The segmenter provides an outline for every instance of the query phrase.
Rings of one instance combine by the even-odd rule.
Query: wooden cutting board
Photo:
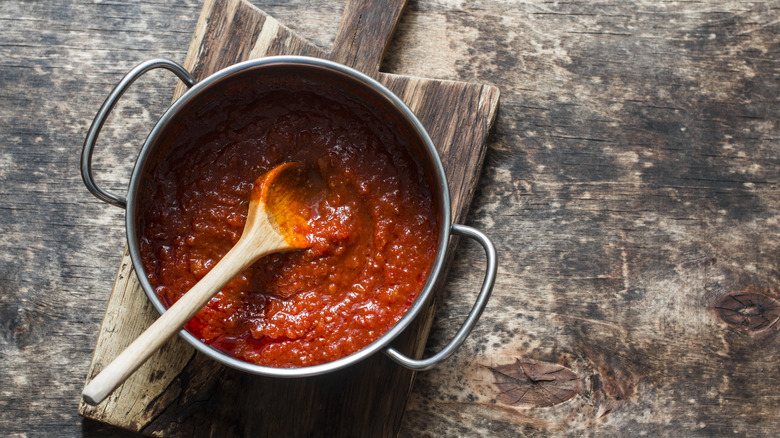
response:
[[[103,403],[95,407],[81,403],[78,410],[82,416],[149,435],[218,436],[396,436],[415,376],[380,353],[350,368],[324,376],[301,379],[274,379],[250,375],[217,364],[177,337],[170,341]],[[449,182],[454,222],[463,221],[476,185],[486,149],[486,138],[497,111],[500,91],[494,86],[409,77],[379,72],[379,64],[407,0],[348,0],[332,51],[327,54],[244,0],[206,0],[184,65],[199,80],[223,68],[247,59],[275,55],[304,55],[326,58],[354,67],[379,80],[409,105],[429,132],[440,153]],[[128,253],[124,250],[86,380],[90,380],[158,316],[140,287]],[[419,358],[426,344],[436,300],[435,296],[413,325],[394,341],[394,346],[407,354]],[[180,82],[174,100],[186,90]],[[480,285],[474,284],[475,297]]]

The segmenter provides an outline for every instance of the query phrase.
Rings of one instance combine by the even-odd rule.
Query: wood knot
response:
[[[743,291],[733,292],[723,296],[715,303],[715,310],[721,320],[730,326],[744,331],[753,332],[761,331],[775,326],[780,318],[780,302],[771,297],[752,289],[748,289]]]
[[[580,393],[582,389],[581,379],[573,372],[567,368],[557,364],[526,359],[515,358],[515,363],[488,367],[494,377],[494,384],[498,393],[498,402],[511,406],[524,407],[549,407],[566,401]]]

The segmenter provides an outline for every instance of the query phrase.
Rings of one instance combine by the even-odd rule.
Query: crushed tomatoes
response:
[[[163,155],[155,162],[142,189],[144,204],[139,222],[141,256],[150,284],[168,307],[201,279],[239,239],[245,222],[249,195],[255,178],[284,161],[300,161],[323,177],[326,188],[310,211],[312,248],[264,257],[235,278],[186,325],[187,330],[211,346],[244,361],[272,367],[304,367],[336,360],[362,349],[388,331],[407,311],[425,284],[436,252],[438,224],[429,180],[409,151],[407,141],[368,107],[320,89],[279,89],[270,91],[235,93],[209,108],[189,114],[163,142]]]

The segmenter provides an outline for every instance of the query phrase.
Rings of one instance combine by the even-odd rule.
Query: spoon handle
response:
[[[82,393],[83,400],[90,405],[97,405],[122,383],[173,335],[183,326],[215,295],[236,275],[261,257],[255,252],[242,247],[247,245],[242,238],[201,280],[166,311],[92,380],[85,387]]]

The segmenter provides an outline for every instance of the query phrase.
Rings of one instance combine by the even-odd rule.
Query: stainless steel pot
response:
[[[352,98],[359,99],[381,111],[402,130],[415,138],[410,144],[419,146],[411,152],[422,164],[432,182],[439,222],[437,252],[429,277],[418,297],[401,320],[379,339],[352,355],[324,364],[300,368],[277,368],[257,365],[239,360],[205,344],[185,330],[180,330],[180,336],[201,352],[226,365],[254,374],[279,377],[300,377],[322,374],[346,367],[380,351],[401,365],[414,370],[427,370],[447,358],[461,345],[476,323],[486,305],[492,290],[496,273],[496,254],[492,241],[481,232],[468,226],[451,223],[450,200],[447,182],[441,160],[427,132],[413,113],[398,97],[377,81],[358,71],[340,64],[317,58],[293,56],[264,58],[243,62],[224,69],[198,82],[181,66],[169,60],[157,59],[145,62],[132,69],[112,91],[98,112],[87,135],[82,152],[81,169],[83,180],[90,192],[107,203],[126,209],[126,228],[129,251],[140,282],[151,303],[162,314],[166,309],[149,282],[140,258],[137,232],[139,211],[144,208],[139,189],[159,147],[160,139],[177,123],[177,118],[194,106],[207,104],[217,98],[233,84],[251,80],[257,86],[268,86],[281,75],[302,75],[306,81],[321,81],[331,86],[342,87]],[[133,82],[146,72],[157,68],[164,68],[176,74],[189,88],[162,116],[145,141],[133,170],[126,198],[106,191],[95,183],[91,167],[93,149],[103,124],[118,100]],[[416,317],[430,296],[442,272],[448,243],[453,234],[475,239],[485,249],[487,261],[485,278],[475,304],[462,326],[450,342],[440,351],[431,357],[421,360],[407,357],[389,345]]]

